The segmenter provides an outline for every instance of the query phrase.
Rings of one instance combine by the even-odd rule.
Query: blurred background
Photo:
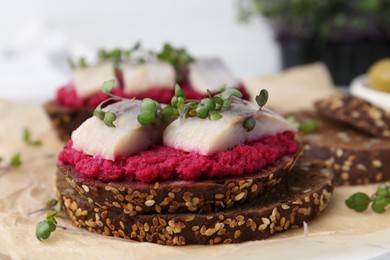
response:
[[[76,57],[82,55],[92,57],[97,48],[130,47],[137,41],[141,41],[144,47],[159,50],[164,42],[169,42],[178,47],[183,46],[196,57],[203,56],[217,56],[222,58],[236,75],[242,78],[273,73],[277,72],[284,68],[321,60],[327,64],[337,85],[347,86],[352,78],[365,72],[372,63],[382,57],[390,56],[390,0],[324,0],[320,1],[304,0],[197,0],[131,1],[127,0],[93,1],[59,0],[55,1],[45,0],[15,0],[3,2],[0,11],[0,97],[27,100],[47,100],[54,96],[55,89],[69,80],[71,75],[66,63],[67,56]]]
[[[247,24],[240,23],[238,19],[237,0],[189,0],[139,1],[117,0],[105,1],[83,0],[60,0],[56,1],[44,0],[29,1],[25,0],[17,0],[5,2],[0,10],[0,96],[21,99],[47,99],[54,96],[54,91],[60,85],[70,80],[70,74],[66,61],[67,56],[77,57],[80,55],[93,56],[97,48],[102,47],[112,48],[117,47],[129,48],[139,39],[144,47],[160,50],[164,42],[169,42],[178,47],[182,46],[195,56],[220,56],[238,76],[243,77],[277,71],[280,67],[277,48],[272,37],[272,32],[263,19],[259,19]]]

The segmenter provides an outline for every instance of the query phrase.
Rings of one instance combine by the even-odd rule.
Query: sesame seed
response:
[[[153,206],[155,203],[155,201],[153,200],[147,200],[146,202],[145,200],[145,205],[149,207]]]
[[[244,198],[245,194],[246,193],[243,192],[239,193],[239,194],[235,196],[235,200],[238,201]]]
[[[372,164],[375,168],[379,168],[382,167],[382,162],[379,160],[376,159],[371,162]]]
[[[89,187],[85,185],[82,185],[82,187],[84,190],[84,191],[88,193],[89,191]]]

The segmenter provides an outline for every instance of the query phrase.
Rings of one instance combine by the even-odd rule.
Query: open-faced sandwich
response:
[[[293,167],[300,150],[294,136],[295,128],[281,116],[263,107],[269,97],[265,90],[256,97],[257,105],[243,100],[241,92],[231,89],[215,95],[209,92],[207,97],[200,100],[188,100],[182,89],[176,85],[174,96],[169,105],[163,105],[151,99],[137,100],[123,100],[95,110],[94,115],[78,127],[58,157],[57,186],[58,194],[70,219],[79,227],[92,232],[139,241],[145,241],[168,245],[235,243],[250,240],[259,240],[289,229],[298,227],[320,214],[328,205],[333,190],[332,176],[326,169],[314,168],[307,164]],[[114,84],[109,82],[103,86],[104,92],[109,94]]]
[[[291,116],[302,126],[298,138],[304,145],[304,159],[312,162],[314,161],[322,163],[334,172],[335,176],[335,183],[340,185],[359,184],[363,184],[390,180],[390,113],[362,99],[352,95],[344,93],[326,98],[315,103],[316,112],[311,111],[297,112]]]
[[[139,99],[150,98],[162,103],[169,103],[173,95],[176,82],[180,83],[188,98],[197,99],[207,96],[206,90],[208,89],[212,92],[216,92],[221,84],[226,83],[226,88],[237,88],[248,98],[244,86],[230,71],[221,60],[216,58],[202,59],[195,59],[183,49],[177,49],[168,44],[164,45],[163,49],[159,52],[143,50],[138,44],[129,50],[115,49],[111,51],[101,50],[97,53],[98,61],[94,64],[87,64],[85,58],[81,58],[77,64],[70,61],[73,76],[71,82],[57,90],[55,99],[45,104],[45,108],[52,122],[54,128],[62,140],[68,140],[72,132],[84,121],[91,116],[94,109],[98,104],[107,99],[108,95],[100,92],[100,83],[115,78],[117,83],[113,91],[116,95],[127,98],[135,97]]]

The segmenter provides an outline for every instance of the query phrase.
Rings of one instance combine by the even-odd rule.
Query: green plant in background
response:
[[[309,39],[323,39],[339,41],[353,41],[361,39],[365,39],[390,38],[390,0],[281,0],[238,0],[238,13],[241,21],[248,21],[252,18],[258,16],[263,16],[270,22],[274,30],[277,40],[294,39],[304,40]]]

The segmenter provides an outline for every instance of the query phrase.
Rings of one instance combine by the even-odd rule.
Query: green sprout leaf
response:
[[[239,90],[235,89],[229,89],[227,90],[226,90],[219,94],[217,94],[217,96],[224,100],[228,100],[229,99],[233,96],[235,96],[241,98],[243,97],[243,95]]]
[[[105,112],[99,108],[96,108],[94,111],[93,115],[97,117],[101,120],[105,119],[104,118]]]
[[[10,165],[16,167],[20,166],[22,164],[21,160],[20,155],[21,154],[17,153],[13,155],[10,160]]]
[[[350,196],[345,202],[348,208],[352,209],[358,212],[362,212],[366,210],[367,209],[370,202],[370,197],[366,194],[361,192],[357,192]]]
[[[158,107],[158,103],[152,99],[148,98],[145,98],[141,103],[141,110],[144,111],[150,111],[154,113],[157,111]]]
[[[86,61],[85,57],[80,57],[79,62],[79,66],[82,68],[87,68],[88,67],[88,63]]]
[[[138,116],[137,118],[139,123],[142,125],[146,125],[154,123],[156,120],[156,113],[151,111],[142,111]]]
[[[389,198],[380,196],[381,197],[376,197],[373,201],[372,205],[371,206],[372,210],[377,213],[381,213],[385,212],[385,208],[389,203]]]
[[[41,241],[49,238],[51,233],[52,228],[47,220],[45,220],[40,222],[39,222],[36,227],[36,232],[35,232],[37,239]]]
[[[266,89],[262,89],[259,94],[255,98],[257,104],[259,105],[260,109],[267,103],[269,96],[268,91]]]
[[[222,115],[217,112],[219,111],[211,110],[213,111],[209,111],[209,118],[211,121],[215,121],[221,119],[222,117]]]
[[[171,122],[172,118],[173,114],[174,116],[174,111],[172,107],[168,106],[164,107],[161,111],[161,119],[164,123],[168,123]]]
[[[112,90],[115,85],[115,80],[113,79],[108,81],[107,81],[102,84],[102,92],[106,94],[110,94]]]
[[[114,127],[115,129],[115,125],[113,123],[116,119],[116,115],[114,113],[110,112],[105,112],[104,116],[103,121],[108,127]]]
[[[181,87],[177,84],[175,86],[175,96],[178,97],[186,98],[185,94]]]
[[[43,143],[39,140],[31,140],[31,133],[29,129],[28,128],[24,128],[23,131],[23,139],[26,144],[33,146],[38,146],[42,144]]]
[[[55,231],[57,227],[57,221],[55,218],[61,210],[62,205],[61,201],[54,199],[50,199],[46,204],[46,208],[32,212],[33,213],[41,212],[41,211],[45,210],[52,209],[47,215],[45,220],[42,221],[37,224],[35,232],[37,239],[41,241],[49,238],[51,234],[51,233]]]
[[[243,122],[243,126],[248,132],[252,131],[255,127],[256,123],[256,121],[253,117],[250,117],[246,118]]]
[[[318,124],[316,120],[312,119],[308,119],[303,122],[299,124],[298,130],[304,133],[308,133],[316,131],[318,127]]]

